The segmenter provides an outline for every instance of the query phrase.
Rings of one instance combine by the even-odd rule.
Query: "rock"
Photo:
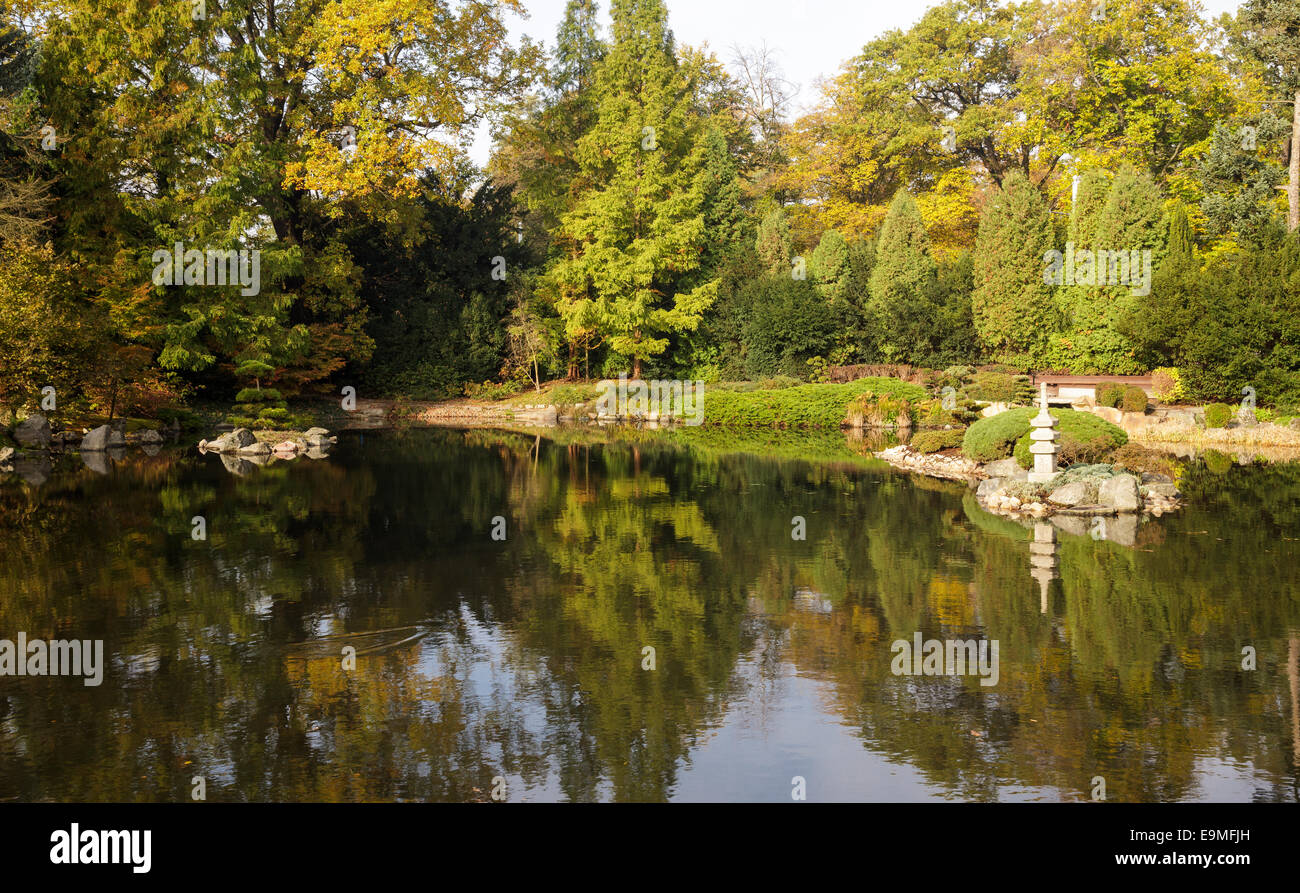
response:
[[[1259,425],[1257,418],[1253,409],[1248,409],[1243,407],[1238,411],[1236,419],[1239,425],[1246,428],[1255,427]]]
[[[277,444],[273,448],[273,452],[277,454],[288,455],[295,455],[299,449],[298,444],[292,441],[285,441]]]
[[[64,447],[79,444],[83,438],[82,434],[73,430],[65,430],[52,435],[52,443]]]
[[[206,439],[201,439],[198,445],[198,449],[201,451],[205,451],[208,447],[209,443]]]
[[[0,464],[5,464],[10,462],[16,451],[11,447],[0,448]]]
[[[146,443],[141,445],[140,450],[147,456],[157,456],[161,451],[161,445],[154,443]]]
[[[1052,516],[1051,520],[1054,525],[1064,532],[1076,536],[1087,536],[1089,532],[1089,527],[1088,522],[1085,518],[1077,516],[1070,516],[1058,514]]]
[[[51,441],[51,429],[47,418],[39,414],[34,414],[18,424],[14,430],[13,439],[22,446],[32,448],[45,448],[49,446]]]
[[[981,482],[977,489],[977,499],[985,500],[997,493],[1002,483],[1002,478],[996,477],[991,477]]]
[[[304,432],[304,436],[308,438],[319,437],[325,438],[330,436],[330,432],[323,428],[317,427],[313,427]]]
[[[238,476],[243,476],[253,471],[256,466],[251,462],[245,459],[232,454],[221,453],[220,458],[221,462],[229,472]]]
[[[1171,482],[1154,482],[1146,485],[1148,492],[1157,496],[1167,499],[1177,499],[1181,495],[1175,484]]]
[[[1077,481],[1058,488],[1051,493],[1048,500],[1055,505],[1076,506],[1087,502],[1089,497],[1089,488],[1086,482]]]
[[[1288,424],[1288,427],[1293,430],[1300,431],[1300,417],[1293,418]]]
[[[1148,472],[1143,472],[1140,478],[1141,484],[1148,485],[1154,483],[1173,483],[1173,479],[1166,475]]]
[[[271,446],[263,442],[255,442],[237,450],[241,456],[250,456],[269,455],[272,451]]]
[[[152,429],[146,429],[139,434],[139,442],[142,444],[162,444],[164,440],[161,434]]]
[[[256,438],[248,428],[240,428],[224,434],[205,445],[208,450],[222,453],[231,452],[237,452],[257,442]]]
[[[1120,475],[1103,482],[1099,489],[1099,501],[1104,506],[1112,508],[1121,513],[1134,513],[1141,510],[1142,505],[1137,478],[1131,475]]]
[[[120,439],[121,435],[114,431],[107,425],[102,425],[88,432],[81,441],[80,448],[83,452],[102,452],[109,448],[112,436],[116,434]]]

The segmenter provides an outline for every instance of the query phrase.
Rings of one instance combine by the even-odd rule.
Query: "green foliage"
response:
[[[826,355],[833,345],[836,331],[836,318],[832,309],[811,282],[792,279],[788,276],[763,276],[748,285],[738,300],[749,309],[743,331],[745,350],[744,373],[754,379],[780,374],[795,377],[807,374],[809,360]]]
[[[843,301],[847,299],[852,277],[852,269],[849,246],[843,235],[832,229],[825,232],[810,258],[809,271],[821,294],[829,301]]]
[[[1162,367],[1154,369],[1151,373],[1156,399],[1164,403],[1178,403],[1187,396],[1178,369],[1171,367]]]
[[[903,189],[895,197],[883,222],[877,246],[877,259],[871,273],[869,310],[877,329],[877,348],[886,360],[894,362],[907,357],[915,344],[925,341],[937,312],[931,296],[938,269],[932,255],[928,236],[915,200]]]
[[[1116,383],[1102,385],[1097,391],[1096,404],[1100,406],[1114,408],[1119,408],[1125,396],[1125,387]]]
[[[973,373],[964,390],[969,399],[979,401],[1010,403],[1018,403],[1031,402],[1035,396],[1030,376],[987,371]]]
[[[1057,316],[1052,287],[1044,281],[1045,254],[1053,249],[1054,235],[1050,214],[1040,190],[1016,169],[1007,176],[984,209],[975,246],[975,286],[972,300],[975,325],[983,347],[995,353],[1031,351],[1037,349],[1056,328]]]
[[[703,414],[705,425],[715,427],[749,427],[838,430],[844,425],[849,404],[857,398],[867,395],[873,400],[881,396],[889,396],[899,400],[922,401],[927,395],[923,388],[893,379],[868,378],[848,384],[811,384],[781,389],[768,389],[743,392],[711,388],[706,391]]]
[[[935,430],[919,432],[912,437],[908,444],[913,450],[927,454],[960,447],[965,433],[960,430]]]
[[[791,271],[792,239],[787,218],[783,210],[778,208],[764,215],[758,227],[755,247],[763,270],[773,276],[789,276]]]
[[[1206,427],[1213,429],[1222,429],[1231,421],[1235,413],[1231,406],[1221,403],[1214,403],[1205,407],[1205,413]]]
[[[1021,465],[1028,468],[1030,421],[1039,410],[1021,407],[976,422],[968,428],[963,438],[962,451],[966,457],[979,462],[997,461],[1014,453]],[[1051,409],[1050,414],[1058,420],[1059,444],[1063,463],[1068,452],[1070,461],[1083,461],[1084,457],[1095,454],[1099,457],[1108,451],[1127,443],[1127,436],[1123,430],[1092,414],[1066,409]]]
[[[1139,386],[1129,386],[1123,390],[1121,401],[1122,409],[1126,412],[1144,412],[1148,409],[1149,399],[1147,393]]]

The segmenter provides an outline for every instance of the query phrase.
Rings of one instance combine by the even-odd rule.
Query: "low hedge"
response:
[[[930,430],[920,432],[913,436],[907,445],[912,449],[920,453],[929,454],[944,450],[960,447],[964,436],[964,430]]]
[[[884,378],[867,378],[846,384],[809,384],[796,387],[745,392],[707,387],[703,404],[703,425],[711,427],[818,429],[838,430],[844,426],[850,403],[863,395],[884,396],[911,403],[924,402],[929,393],[921,386]]]
[[[1139,386],[1130,386],[1124,389],[1121,401],[1121,407],[1126,412],[1145,412],[1148,406],[1149,400],[1147,393]]]
[[[979,462],[991,462],[1014,455],[1023,467],[1028,467],[1033,463],[1029,452],[1031,423],[1038,410],[1031,408],[1019,408],[979,421],[965,431],[962,443],[962,452],[966,457]],[[1051,409],[1051,414],[1058,422],[1057,429],[1060,435],[1058,461],[1065,465],[1094,460],[1101,455],[1126,444],[1129,439],[1122,429],[1092,414],[1066,409]]]
[[[1224,428],[1233,417],[1233,408],[1223,403],[1216,403],[1205,407],[1206,428],[1217,429]]]

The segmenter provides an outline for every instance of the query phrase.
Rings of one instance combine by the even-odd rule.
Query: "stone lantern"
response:
[[[1057,539],[1056,528],[1050,523],[1040,521],[1035,525],[1034,540],[1030,545],[1031,559],[1031,575],[1040,583],[1040,609],[1042,614],[1047,615],[1049,608],[1050,582],[1058,577]]]
[[[1041,384],[1040,413],[1031,420],[1032,427],[1030,451],[1034,458],[1034,467],[1027,479],[1033,483],[1048,483],[1057,475],[1056,455],[1058,450],[1056,442],[1060,434],[1056,430],[1056,421],[1048,411],[1047,385],[1045,381]]]

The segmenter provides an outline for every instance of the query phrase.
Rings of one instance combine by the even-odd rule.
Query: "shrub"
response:
[[[1014,454],[1022,466],[1027,467],[1032,464],[1029,446],[1030,421],[1038,410],[1022,407],[977,422],[967,429],[962,445],[963,454],[976,461],[985,462],[994,461]],[[1060,434],[1058,461],[1069,464],[1097,459],[1127,442],[1127,436],[1122,429],[1094,415],[1067,409],[1052,409],[1051,414],[1058,422],[1057,429]]]
[[[800,379],[786,375],[778,375],[773,377],[762,379],[759,383],[759,388],[763,390],[778,390],[787,388],[800,386],[804,383]]]
[[[960,430],[936,430],[917,433],[908,444],[915,451],[926,454],[936,453],[942,450],[957,448],[961,446],[964,432]]]
[[[1117,384],[1109,384],[1099,388],[1097,393],[1096,404],[1100,406],[1115,408],[1119,407],[1125,395],[1125,389],[1121,386]]]
[[[863,407],[878,406],[880,396],[890,396],[896,400],[895,413],[911,402],[922,402],[928,397],[924,388],[893,379],[867,378],[848,384],[811,384],[775,390],[751,390],[711,389],[703,405],[704,425],[712,427],[754,427],[803,428],[839,430],[856,411],[859,423],[866,417]],[[859,402],[860,406],[850,411],[850,405]]]
[[[1177,462],[1168,454],[1132,443],[1128,443],[1115,451],[1109,459],[1115,467],[1138,473],[1154,473],[1174,477],[1177,470]]]
[[[1232,407],[1222,403],[1217,403],[1209,405],[1205,409],[1206,427],[1212,429],[1219,429],[1224,428],[1233,417],[1234,413]]]
[[[279,402],[283,400],[281,392],[275,389],[269,388],[258,389],[254,388],[244,388],[238,392],[235,399],[237,403]]]
[[[889,394],[881,394],[867,393],[854,398],[847,408],[847,421],[852,427],[863,426],[877,428],[891,427],[896,425],[900,427],[911,427],[914,419],[910,402],[906,399]]]
[[[968,395],[974,400],[1009,403],[1020,402],[1032,402],[1033,396],[1032,382],[1028,376],[986,371],[976,373],[967,389]]]
[[[1135,386],[1130,386],[1124,389],[1121,405],[1124,412],[1146,412],[1148,405],[1148,396],[1142,388]]]
[[[1154,394],[1157,400],[1163,403],[1175,403],[1187,397],[1179,372],[1176,368],[1168,367],[1154,369],[1151,374]]]

